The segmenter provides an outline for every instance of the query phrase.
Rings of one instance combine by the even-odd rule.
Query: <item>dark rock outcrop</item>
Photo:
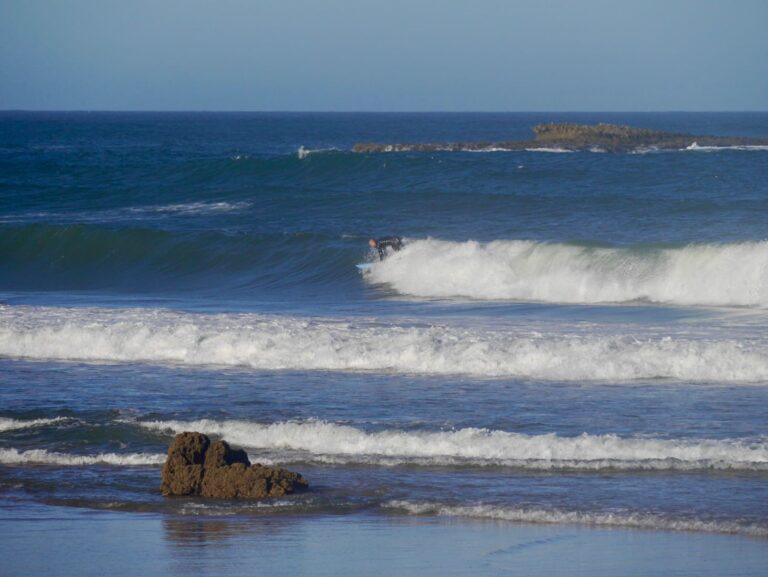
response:
[[[168,456],[162,470],[161,491],[163,495],[192,496],[237,499],[255,499],[267,497],[278,497],[308,488],[308,482],[299,474],[282,469],[269,467],[258,464],[252,466],[245,451],[231,448],[225,441],[211,442],[207,436],[197,432],[185,432],[176,436],[168,451]]]
[[[520,150],[542,148],[560,148],[574,151],[598,149],[607,152],[628,152],[639,149],[652,148],[663,150],[685,149],[694,145],[707,147],[748,146],[768,146],[768,138],[697,136],[609,124],[583,125],[568,123],[550,123],[537,125],[533,129],[535,140],[519,141],[426,143],[400,144],[360,143],[354,145],[352,151],[363,153],[402,152],[440,152],[449,151]]]

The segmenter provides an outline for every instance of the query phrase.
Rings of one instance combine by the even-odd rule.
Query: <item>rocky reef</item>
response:
[[[231,448],[225,441],[212,442],[206,435],[195,432],[185,432],[176,436],[169,448],[167,458],[162,470],[161,493],[167,496],[198,496],[231,499],[258,499],[268,497],[278,497],[306,489],[309,483],[299,474],[282,469],[269,467],[258,464],[251,464],[245,451]]]
[[[569,123],[549,123],[537,125],[533,129],[536,139],[525,141],[414,143],[384,144],[380,143],[359,143],[354,145],[352,151],[361,153],[466,151],[521,150],[546,148],[576,151],[589,150],[598,150],[608,152],[629,152],[640,149],[678,150],[695,146],[708,147],[757,146],[768,146],[768,138],[727,137],[723,136],[698,136],[625,126],[608,124],[584,125]]]

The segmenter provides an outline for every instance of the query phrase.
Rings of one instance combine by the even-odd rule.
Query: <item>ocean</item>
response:
[[[640,575],[666,568],[669,575],[766,575],[768,547],[768,149],[692,148],[676,151],[636,150],[628,154],[555,150],[362,154],[350,152],[356,142],[423,142],[526,139],[540,122],[614,123],[703,135],[768,136],[768,113],[507,113],[501,114],[231,113],[1,113],[0,118],[0,552],[7,574],[211,574],[268,561],[270,568],[302,574],[413,574]],[[244,448],[252,460],[301,472],[310,481],[310,491],[270,501],[240,502],[161,497],[160,466],[176,432],[196,430]],[[362,275],[354,265],[371,260],[369,237],[401,235],[406,246]]]

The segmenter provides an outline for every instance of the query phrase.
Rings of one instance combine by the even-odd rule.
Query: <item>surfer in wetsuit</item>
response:
[[[398,251],[404,246],[401,238],[397,236],[389,236],[378,239],[369,239],[369,248],[377,250],[380,260],[384,260],[387,255],[387,248],[390,248],[394,251]]]

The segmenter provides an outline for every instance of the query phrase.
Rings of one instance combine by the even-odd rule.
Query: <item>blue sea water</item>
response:
[[[637,150],[630,154],[553,151],[355,154],[353,143],[527,139],[534,124],[551,121],[619,123],[694,134],[768,136],[768,113],[568,114],[384,114],[0,113],[0,494],[3,519],[60,510],[155,514],[165,521],[229,518],[241,523],[300,515],[324,523],[340,515],[362,525],[434,519],[718,535],[764,544],[768,534],[768,338],[768,149]],[[160,466],[172,435],[185,429],[205,432],[245,448],[252,459],[298,469],[312,483],[310,492],[269,503],[229,503],[162,498],[158,491]],[[354,264],[371,260],[367,239],[392,234],[403,236],[407,246],[361,275]]]

